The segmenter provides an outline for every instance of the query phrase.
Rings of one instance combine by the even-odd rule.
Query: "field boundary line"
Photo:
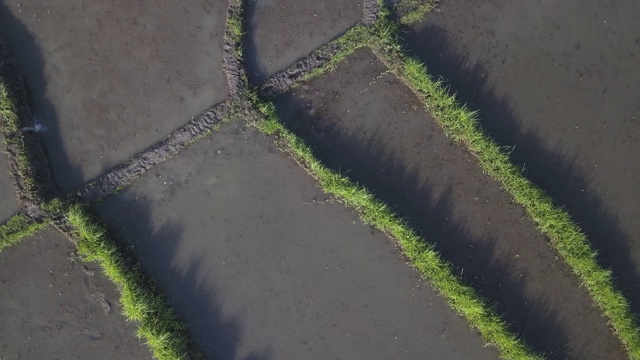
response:
[[[297,61],[290,66],[272,76],[258,86],[257,91],[259,95],[264,98],[273,98],[280,94],[298,86],[303,83],[320,76],[328,72],[335,70],[336,66],[360,48],[368,45],[370,40],[370,32],[369,27],[359,22],[344,33],[313,51],[307,56]]]
[[[165,139],[154,144],[150,147],[134,156],[117,167],[75,191],[75,195],[81,200],[87,202],[99,202],[107,196],[123,190],[148,171],[161,163],[169,160],[179,154],[183,149],[216,131],[224,124],[237,120],[243,115],[242,106],[239,100],[231,98],[226,101],[216,105],[182,127],[174,131]]]

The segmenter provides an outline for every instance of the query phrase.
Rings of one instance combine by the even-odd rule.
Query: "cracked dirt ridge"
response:
[[[227,25],[224,32],[223,53],[223,67],[231,95],[222,103],[215,105],[192,121],[170,134],[168,138],[154,144],[144,151],[135,155],[114,169],[87,184],[73,193],[65,195],[77,201],[91,203],[127,186],[156,165],[172,158],[189,145],[210,133],[215,127],[224,122],[234,120],[240,117],[251,118],[258,115],[244,98],[245,87],[247,82],[246,71],[237,51],[232,28],[229,24],[229,19],[237,18],[242,19],[243,0],[230,0],[227,11]],[[42,140],[36,132],[26,131],[19,134],[4,134],[9,139],[15,136],[21,136],[26,144],[23,150],[11,145],[8,149],[11,173],[21,208],[21,212],[35,221],[42,221],[46,216],[46,211],[40,207],[43,202],[62,197],[53,180],[43,148]],[[337,45],[329,43],[312,52],[311,54],[271,77],[258,87],[259,94],[266,98],[271,98],[285,91],[315,69],[324,66],[340,49]],[[29,107],[23,79],[2,43],[0,50],[3,77],[7,83],[11,84],[12,93],[19,107],[19,119],[21,127],[32,127],[34,118]],[[373,24],[377,18],[379,10],[378,0],[364,0],[362,23],[368,25]],[[31,173],[21,171],[18,158],[26,156],[29,160]],[[32,181],[37,184],[37,191],[32,191],[25,185]]]

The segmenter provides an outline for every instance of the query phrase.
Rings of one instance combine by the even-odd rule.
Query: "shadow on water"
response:
[[[444,30],[436,26],[428,25],[416,30],[410,30],[404,37],[405,46],[423,62],[432,76],[444,79],[452,92],[456,93],[460,102],[465,103],[473,110],[478,110],[478,118],[483,127],[500,145],[511,146],[517,145],[511,153],[511,162],[525,169],[525,175],[566,209],[587,236],[593,248],[597,250],[600,264],[613,270],[616,284],[630,301],[633,313],[640,314],[640,276],[638,266],[630,256],[631,239],[623,231],[618,219],[602,201],[600,196],[589,189],[593,177],[581,171],[577,159],[568,159],[560,148],[552,149],[546,148],[537,132],[523,130],[507,99],[498,97],[486,82],[485,69],[479,64],[469,65],[465,56],[453,50],[450,40]]]
[[[367,137],[362,136],[360,130],[349,133],[343,131],[330,119],[332,115],[315,108],[312,116],[309,112],[309,106],[287,93],[276,99],[276,105],[288,127],[305,140],[320,160],[329,167],[346,175],[354,181],[366,187],[403,217],[428,241],[433,243],[443,258],[452,263],[456,272],[484,298],[495,307],[495,311],[502,316],[509,326],[510,330],[522,337],[535,351],[542,352],[552,358],[563,359],[569,357],[568,338],[565,327],[558,318],[558,312],[542,297],[534,298],[524,292],[529,276],[511,260],[513,256],[499,255],[496,250],[498,239],[492,234],[473,235],[466,225],[454,214],[452,192],[454,180],[450,179],[444,191],[436,191],[434,185],[420,176],[419,169],[410,167],[386,145],[383,134],[377,134]]]
[[[49,100],[47,94],[47,85],[49,81],[45,75],[44,68],[45,64],[42,50],[36,39],[23,22],[17,18],[4,2],[0,2],[0,36],[15,59],[19,70],[22,74],[27,91],[29,105],[32,111],[46,126],[47,131],[40,134],[43,141],[44,149],[50,164],[55,164],[51,170],[55,184],[63,191],[71,190],[70,183],[82,183],[82,173],[79,167],[71,164],[66,155],[61,135],[60,120],[54,106]]]
[[[185,324],[190,335],[196,342],[198,347],[209,359],[232,360],[269,360],[271,356],[270,348],[241,355],[239,347],[243,335],[239,317],[229,317],[222,312],[222,306],[217,294],[217,289],[203,279],[203,264],[210,260],[204,257],[190,258],[187,266],[176,266],[177,259],[183,239],[183,230],[179,224],[174,222],[165,223],[154,229],[154,222],[151,217],[152,203],[140,200],[124,201],[119,199],[102,207],[101,211],[109,220],[108,228],[128,255],[140,261],[145,271],[158,285],[167,301]],[[122,211],[124,205],[128,211]]]

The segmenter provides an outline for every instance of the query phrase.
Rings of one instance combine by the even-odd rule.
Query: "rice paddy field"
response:
[[[638,2],[393,1],[332,1],[254,0],[159,2],[7,1],[0,4],[0,125],[3,150],[0,159],[0,359],[102,358],[155,359],[640,359],[640,219],[640,146],[640,87]]]

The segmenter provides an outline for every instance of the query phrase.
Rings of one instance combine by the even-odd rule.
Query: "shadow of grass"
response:
[[[335,115],[316,108],[310,116],[309,106],[288,93],[277,98],[275,103],[286,125],[313,149],[315,155],[328,167],[343,174],[372,191],[378,198],[392,207],[395,212],[407,220],[417,232],[433,243],[444,259],[450,262],[466,284],[470,285],[491,304],[507,323],[510,330],[523,338],[535,351],[542,352],[552,358],[562,359],[569,357],[568,340],[565,325],[558,318],[558,313],[543,296],[532,297],[526,293],[525,286],[528,281],[528,274],[509,257],[497,253],[496,246],[499,239],[493,234],[473,234],[461,218],[456,216],[452,192],[454,181],[448,178],[444,190],[437,190],[429,180],[423,178],[419,168],[408,166],[403,159],[386,144],[383,134],[376,133],[367,137],[362,136],[363,131],[346,132],[332,119]]]
[[[140,261],[144,269],[157,283],[169,305],[186,325],[187,331],[196,342],[199,348],[208,358],[224,360],[244,359],[267,360],[271,358],[270,350],[255,351],[243,356],[238,351],[243,332],[238,318],[225,316],[222,311],[217,289],[203,279],[202,268],[207,259],[202,257],[190,258],[187,266],[176,266],[176,259],[180,250],[180,245],[184,240],[182,227],[176,222],[166,222],[156,228],[151,214],[153,204],[149,201],[138,200],[131,202],[117,198],[113,198],[99,210],[106,215],[109,230],[130,256]],[[122,211],[124,206],[128,211]]]
[[[480,64],[469,65],[466,57],[453,50],[448,36],[443,28],[426,24],[417,30],[409,30],[404,36],[405,46],[424,63],[432,76],[446,80],[451,92],[455,92],[459,101],[478,111],[478,117],[482,126],[499,145],[515,146],[510,154],[512,163],[525,169],[525,175],[571,214],[598,253],[598,260],[603,267],[612,269],[617,285],[630,302],[632,311],[640,315],[640,274],[639,265],[631,257],[632,240],[622,229],[619,221],[602,200],[601,196],[589,188],[594,176],[581,170],[577,158],[567,158],[561,148],[550,149],[546,147],[537,132],[523,130],[507,99],[498,97],[487,82],[486,71]]]
[[[71,190],[70,183],[82,182],[82,174],[79,167],[71,163],[65,153],[63,141],[60,135],[60,122],[54,106],[48,99],[47,92],[48,80],[44,72],[44,57],[37,39],[32,35],[24,24],[14,15],[4,1],[0,5],[0,36],[16,60],[16,67],[24,77],[24,83],[28,96],[28,102],[33,114],[29,114],[31,118],[37,116],[47,129],[42,135],[33,132],[25,133],[32,137],[28,144],[35,157],[31,161],[32,165],[46,170],[40,170],[37,180],[41,185],[51,181],[51,172],[53,176],[53,181],[63,192]],[[43,139],[44,151],[40,143],[40,139]],[[54,164],[53,169],[49,170],[49,164]]]

